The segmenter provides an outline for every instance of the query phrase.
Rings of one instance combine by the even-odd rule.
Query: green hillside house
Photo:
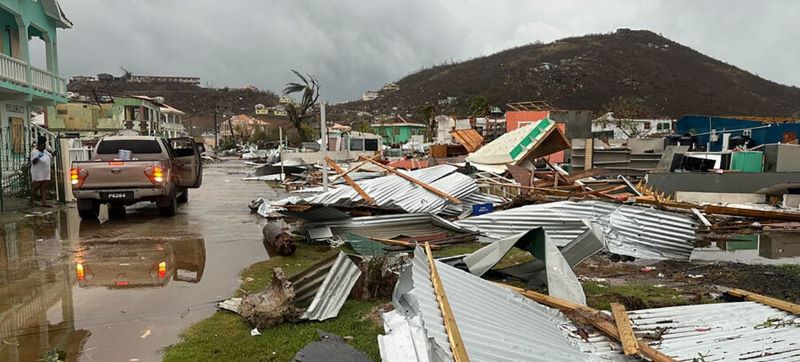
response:
[[[381,135],[383,139],[383,143],[389,145],[407,143],[414,136],[423,136],[423,143],[426,127],[424,124],[412,122],[399,115],[393,118],[372,124],[371,127],[374,129],[375,133]]]
[[[0,69],[0,171],[2,171],[2,193],[3,199],[18,191],[20,186],[27,182],[27,177],[18,171],[27,164],[27,155],[31,148],[33,135],[30,123],[30,115],[32,111],[40,112],[47,108],[67,101],[65,79],[59,76],[57,44],[57,29],[71,28],[72,24],[64,15],[56,0],[0,0]],[[4,206],[0,202],[0,210]]]

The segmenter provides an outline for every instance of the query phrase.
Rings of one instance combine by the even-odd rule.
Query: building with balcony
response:
[[[72,24],[65,16],[56,0],[0,0],[0,83],[0,177],[0,190],[2,194],[0,201],[0,209],[9,209],[6,199],[22,196],[26,189],[29,177],[23,170],[27,170],[28,157],[35,136],[38,132],[33,132],[29,116],[32,111],[38,112],[67,101],[65,79],[59,76],[57,29],[71,28]]]
[[[49,131],[62,136],[89,139],[111,134],[117,134],[124,130],[133,131],[142,135],[155,135],[165,137],[181,137],[187,134],[182,119],[185,113],[165,103],[162,97],[134,96],[130,97],[115,97],[106,101],[83,102],[75,101],[55,106],[55,112],[45,117],[46,121],[45,126]]]

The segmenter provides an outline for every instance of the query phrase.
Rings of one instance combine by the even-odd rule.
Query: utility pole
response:
[[[281,165],[281,169],[280,172],[281,174],[280,179],[282,183],[284,180],[284,166],[282,157],[283,147],[283,136],[282,127],[279,127],[279,145],[278,149],[279,155],[279,161]]]
[[[214,132],[215,140],[214,144],[216,153],[218,150],[219,137],[218,132],[219,132],[217,119],[217,115],[218,109],[217,104],[215,101],[214,108]]]
[[[327,157],[327,148],[328,144],[327,135],[327,130],[325,108],[325,102],[321,100],[320,105],[321,133],[321,140],[322,160],[325,160]],[[327,163],[321,160],[322,167],[323,189],[324,193],[328,191],[328,172]]]

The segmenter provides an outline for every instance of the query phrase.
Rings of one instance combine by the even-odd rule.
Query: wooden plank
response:
[[[612,303],[610,304],[620,338],[623,348],[624,354],[628,356],[634,356],[639,354],[638,342],[633,330],[631,323],[624,306],[618,303]]]
[[[589,170],[593,168],[593,138],[588,138],[590,139],[585,139],[584,158],[584,170]]]
[[[530,299],[565,312],[571,312],[577,314],[603,333],[616,340],[621,341],[620,335],[616,326],[610,322],[604,319],[600,311],[592,308],[558,298],[528,290],[499,283],[497,284],[513,290]],[[643,340],[637,339],[637,342],[640,353],[649,359],[656,362],[676,362],[673,358],[652,347]],[[568,318],[571,315],[567,314]]]
[[[409,241],[402,240],[398,240],[383,238],[374,237],[370,237],[369,239],[383,243],[391,245],[404,246],[402,247],[412,248],[416,247],[416,244]],[[434,249],[438,249],[442,247],[441,246],[435,245],[431,247]]]
[[[352,187],[359,195],[371,205],[375,206],[377,205],[373,198],[370,197],[353,179],[345,174],[343,170],[339,167],[337,163],[330,158],[331,157],[326,156],[325,159],[328,165],[336,171],[340,175],[342,175],[342,177],[348,185]]]
[[[606,194],[612,192],[621,190],[627,188],[627,185],[615,185],[617,186],[612,186],[594,190],[577,193],[571,195],[571,196],[580,197],[590,195],[595,195]]]
[[[606,170],[601,168],[594,168],[590,169],[577,172],[572,173],[566,178],[571,182],[573,182],[583,178],[598,176],[606,174]]]
[[[692,213],[707,227],[711,227],[712,225],[702,213],[696,208],[691,208]]]
[[[719,214],[724,215],[757,218],[778,220],[791,221],[800,221],[800,213],[794,212],[785,212],[771,211],[747,209],[714,205],[708,205],[703,208],[704,213]]]
[[[726,292],[726,294],[736,297],[770,306],[796,315],[800,315],[800,305],[786,301],[766,296],[740,289],[731,289]]]
[[[456,362],[465,361],[469,361],[462,338],[444,289],[438,274],[429,243],[426,243],[425,246],[434,292],[436,296],[443,319],[453,356]]]
[[[378,162],[371,159],[366,160],[372,163],[381,168],[417,185],[422,187],[428,191],[433,193],[455,204],[462,204],[462,201],[455,197],[433,187],[423,182],[405,174],[396,170],[395,168],[388,166],[382,164]]]
[[[365,165],[369,163],[369,161],[363,161],[354,167],[352,167],[343,173],[335,176],[335,177],[331,179],[331,183],[339,178],[344,176],[352,172],[354,172],[360,169]],[[381,154],[379,153],[371,157],[371,159],[376,160],[381,158]]]

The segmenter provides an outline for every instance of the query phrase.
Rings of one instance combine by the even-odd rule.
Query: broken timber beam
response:
[[[407,247],[408,248],[412,248],[416,247],[416,244],[412,242],[408,241],[401,240],[397,240],[385,238],[370,237],[369,239],[380,242],[386,244],[401,246]],[[438,249],[442,247],[437,245],[432,245],[432,249]]]
[[[338,174],[342,176],[346,183],[350,186],[365,200],[371,205],[375,206],[377,205],[374,199],[369,196],[353,179],[346,175],[344,171],[340,168],[336,162],[326,155],[325,159],[329,166],[335,170]]]
[[[621,304],[617,303],[612,303],[610,304],[614,318],[623,348],[624,354],[627,356],[633,356],[639,354],[638,341],[635,335],[625,307]]]
[[[621,341],[621,336],[616,326],[610,322],[602,318],[600,311],[595,309],[572,302],[555,297],[499,283],[500,285],[515,291],[528,298],[545,305],[558,309],[565,312],[577,313],[600,331],[618,341]],[[641,339],[637,339],[638,347],[642,355],[655,362],[676,362],[673,358],[654,348]]]
[[[766,296],[740,289],[731,289],[726,292],[726,294],[736,297],[766,305],[797,315],[800,315],[800,305],[774,298]]]
[[[430,276],[434,291],[443,319],[453,356],[456,362],[469,361],[469,359],[459,330],[451,309],[437,270],[429,243],[426,243],[425,245],[430,271]]]
[[[784,212],[760,210],[748,209],[715,205],[706,205],[702,210],[706,213],[734,216],[768,219],[791,221],[800,221],[800,213],[794,212]]]
[[[352,172],[356,171],[360,169],[365,165],[369,163],[370,162],[365,160],[361,162],[357,165],[338,175],[331,179],[331,183],[341,177],[343,177],[347,175]],[[381,157],[380,153],[371,157],[370,159],[375,160]]]
[[[462,204],[462,201],[457,198],[438,189],[399,171],[392,167],[384,165],[378,162],[371,159],[367,159],[368,162],[372,163],[377,166],[406,180],[424,188],[424,189],[441,197],[450,201],[455,204]]]

